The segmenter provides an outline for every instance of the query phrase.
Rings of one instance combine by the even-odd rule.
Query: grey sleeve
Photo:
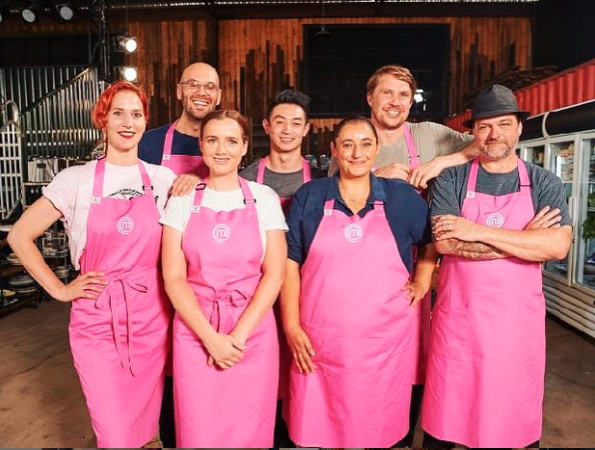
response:
[[[432,196],[430,204],[430,213],[431,217],[438,215],[452,214],[457,216],[461,216],[461,193],[466,186],[459,186],[459,180],[464,183],[465,178],[461,178],[458,174],[462,166],[457,166],[443,171],[441,175],[435,179],[432,189]]]
[[[470,134],[466,134],[458,132],[446,126],[438,124],[431,123],[432,131],[435,137],[436,152],[436,156],[448,155],[460,151],[473,141],[474,136]]]
[[[256,181],[258,170],[258,164],[259,160],[258,160],[239,172],[239,175],[245,179],[251,181]]]
[[[561,225],[571,225],[572,223],[569,214],[566,196],[565,187],[560,178],[550,171],[536,166],[533,176],[533,182],[535,191],[535,196],[537,203],[537,212],[541,210],[543,207],[548,206],[553,209],[559,208],[562,216]]]

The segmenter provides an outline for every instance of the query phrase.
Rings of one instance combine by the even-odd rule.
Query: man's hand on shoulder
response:
[[[436,157],[436,158],[411,170],[407,181],[417,189],[427,189],[429,181],[439,176],[446,166],[442,157]]]
[[[381,178],[394,179],[400,179],[404,181],[408,181],[410,171],[409,167],[399,163],[392,163],[388,165],[374,171],[374,175]]]
[[[194,190],[196,186],[201,180],[198,176],[191,174],[182,174],[175,179],[170,192],[171,196],[183,196],[189,194]]]

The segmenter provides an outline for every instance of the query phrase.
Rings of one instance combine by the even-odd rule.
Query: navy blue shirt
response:
[[[391,230],[399,249],[402,260],[410,273],[413,266],[412,245],[424,245],[430,242],[429,212],[427,204],[412,186],[400,180],[378,178],[371,174],[371,192],[365,207],[357,213],[361,218],[373,210],[374,201],[379,200],[383,202],[386,216]],[[305,262],[310,248],[324,213],[324,203],[330,199],[335,199],[334,209],[350,216],[354,215],[341,198],[338,186],[338,176],[310,181],[303,185],[294,196],[287,220],[289,230],[287,234],[288,250],[288,257],[301,265]]]
[[[171,124],[170,124],[145,132],[139,144],[139,158],[145,162],[154,164],[161,165],[166,134]],[[174,130],[172,146],[172,155],[201,155],[198,138],[193,136],[187,135]]]

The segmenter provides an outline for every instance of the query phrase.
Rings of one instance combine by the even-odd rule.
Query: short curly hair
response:
[[[306,119],[307,121],[308,117],[309,105],[311,100],[309,96],[299,91],[291,89],[285,89],[277,94],[269,105],[266,118],[269,119],[271,118],[271,113],[275,107],[281,104],[292,104],[301,107],[304,111]]]

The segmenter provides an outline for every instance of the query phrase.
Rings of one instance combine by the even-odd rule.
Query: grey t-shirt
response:
[[[433,186],[431,204],[431,216],[449,214],[460,216],[463,202],[467,191],[468,178],[472,162],[467,163],[446,169],[435,181]],[[544,207],[559,208],[562,216],[561,225],[570,225],[571,221],[569,216],[564,187],[560,179],[552,172],[530,163],[525,162],[531,185],[531,192],[535,214]],[[479,165],[476,187],[476,192],[497,196],[509,194],[520,190],[520,182],[517,168],[507,173],[490,173],[485,170]]]
[[[303,169],[295,172],[283,173],[275,172],[265,168],[263,184],[271,187],[281,198],[291,198],[303,183]],[[253,163],[241,171],[239,175],[250,181],[256,181],[260,159]],[[314,179],[322,178],[326,176],[324,172],[314,167],[311,167],[311,178]]]
[[[422,164],[430,161],[439,156],[451,154],[459,151],[473,141],[473,135],[460,133],[446,126],[432,122],[428,122],[412,123],[406,122],[409,127]],[[399,163],[405,165],[409,165],[409,155],[404,136],[391,146],[381,146],[379,155],[376,157],[375,168],[381,168],[393,163]],[[337,171],[336,161],[332,158],[329,167],[329,176],[334,175]]]

